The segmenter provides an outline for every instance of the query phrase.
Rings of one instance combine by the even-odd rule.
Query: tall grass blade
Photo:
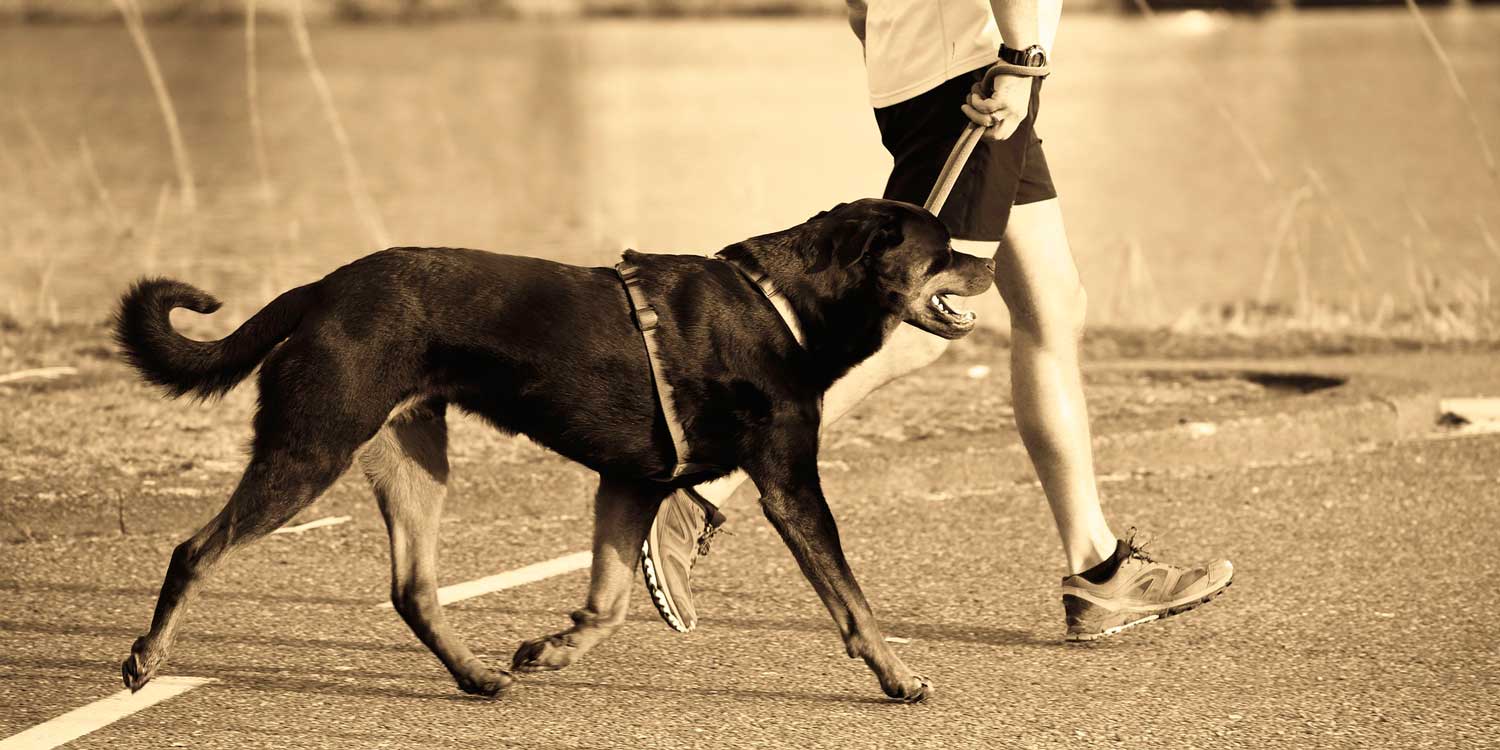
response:
[[[1487,223],[1482,215],[1476,215],[1475,220],[1482,239],[1487,249],[1496,260],[1500,260],[1500,245],[1495,236],[1491,231]]]
[[[0,162],[4,162],[6,170],[14,175],[18,181],[22,180],[23,174],[20,166],[11,152],[10,148],[3,139],[0,139]]]
[[[190,159],[182,138],[181,131],[173,102],[146,32],[142,14],[137,0],[111,0],[123,17],[126,27],[142,59],[157,102],[162,114],[168,134],[180,186],[181,198],[185,209],[191,212],[196,210],[196,188],[194,175]]]
[[[1268,185],[1273,185],[1276,180],[1276,175],[1269,162],[1250,134],[1241,124],[1239,120],[1203,74],[1195,68],[1190,68],[1190,73],[1198,90],[1198,99],[1208,103],[1216,115],[1222,120],[1262,179]],[[1135,6],[1148,23],[1157,24],[1159,20],[1155,11],[1148,0],[1133,0]]]
[[[1446,74],[1450,87],[1465,110],[1473,130],[1482,158],[1494,185],[1500,190],[1500,171],[1497,167],[1496,158],[1489,145],[1483,126],[1464,86],[1444,47],[1437,38],[1415,0],[1405,0],[1405,4],[1431,50]]]
[[[118,237],[123,230],[123,225],[118,211],[110,194],[99,173],[86,135],[80,135],[79,140],[80,157],[91,185],[113,233]]]
[[[301,58],[321,103],[324,115],[339,149],[344,169],[347,187],[357,213],[374,243],[381,248],[389,247],[391,243],[384,223],[368,191],[363,174],[354,155],[347,135],[335,106],[330,87],[317,62],[310,41],[302,0],[291,0],[289,14],[292,32]]]
[[[1291,194],[1279,218],[1268,253],[1256,299],[1257,303],[1263,306],[1269,304],[1274,284],[1278,271],[1282,249],[1289,241],[1299,206],[1312,194],[1312,188],[1305,184]]]
[[[62,171],[59,163],[53,151],[27,110],[18,106],[16,112],[21,124],[33,146],[42,159],[44,168],[52,174],[61,175]]]
[[[158,194],[151,224],[144,242],[142,252],[142,266],[146,274],[155,274],[158,264],[161,232],[164,216],[171,193],[170,184],[163,183]]]
[[[252,144],[259,180],[259,191],[262,201],[269,206],[274,199],[274,192],[270,177],[264,134],[264,130],[259,105],[256,33],[257,0],[246,0],[245,16],[246,72],[246,87]]]

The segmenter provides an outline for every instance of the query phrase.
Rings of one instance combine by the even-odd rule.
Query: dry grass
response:
[[[1123,238],[1118,269],[1105,286],[1094,285],[1096,324],[1267,336],[1289,331],[1345,332],[1365,336],[1417,337],[1448,342],[1500,339],[1500,307],[1482,273],[1473,277],[1440,275],[1425,259],[1438,242],[1424,215],[1412,208],[1411,222],[1419,234],[1407,244],[1406,291],[1392,294],[1376,293],[1369,251],[1334,191],[1316,168],[1305,166],[1302,175],[1276,174],[1248,135],[1232,129],[1227,133],[1280,201],[1270,226],[1259,280],[1253,299],[1206,306],[1179,314],[1165,305],[1147,251],[1133,235]],[[14,272],[26,280],[0,307],[13,322],[55,324],[87,315],[68,310],[55,293],[59,263],[45,243],[27,242],[58,225],[99,242],[105,254],[128,250],[146,273],[183,273],[209,265],[255,267],[266,300],[282,289],[300,242],[297,219],[277,206],[261,110],[257,64],[257,2],[248,2],[244,28],[246,97],[253,155],[264,211],[256,218],[278,228],[255,258],[200,253],[201,233],[214,231],[210,220],[197,215],[194,178],[171,98],[142,23],[139,0],[114,0],[143,62],[172,147],[178,179],[132,205],[128,197],[118,201],[99,172],[87,138],[80,138],[76,153],[59,151],[22,107],[14,110],[22,135],[14,147],[0,143],[0,162],[15,174],[18,200],[6,211],[0,233]],[[371,193],[310,38],[307,21],[299,2],[290,4],[289,29],[342,162],[344,185],[365,234],[379,247],[391,244],[389,233]],[[432,106],[433,129],[450,173],[461,159],[442,106]],[[1500,241],[1484,216],[1472,217],[1476,245],[1500,264]],[[1215,84],[1199,75],[1195,93],[1230,124],[1235,119]],[[1416,18],[1472,117],[1474,110],[1441,47],[1418,13]],[[1343,275],[1311,267],[1311,259],[1324,255],[1342,259]],[[1314,227],[1341,238],[1330,246],[1313,246]],[[1488,164],[1494,161],[1481,136],[1478,156]],[[1146,16],[1155,17],[1147,0],[1136,0]]]
[[[197,204],[196,181],[190,159],[183,141],[175,107],[146,32],[142,12],[137,0],[112,0],[122,17],[145,67],[168,134],[179,181],[183,206],[190,212],[195,211]]]
[[[256,36],[257,0],[247,0],[245,12],[246,78],[246,92],[252,138],[252,144],[259,181],[260,198],[268,208],[274,201],[275,193],[270,176],[262,116],[260,111]]]
[[[347,187],[356,212],[374,244],[382,248],[391,246],[390,235],[369,191],[359,164],[353,153],[348,136],[334,102],[331,90],[314,54],[301,0],[292,0],[290,19],[291,28],[299,54],[319,98],[324,116],[340,151]]]
[[[1494,185],[1500,190],[1500,170],[1498,170],[1495,156],[1489,145],[1483,126],[1468,93],[1442,44],[1437,38],[1415,0],[1405,0],[1405,4],[1428,45],[1443,69],[1451,89],[1464,108],[1472,126],[1477,147]]]

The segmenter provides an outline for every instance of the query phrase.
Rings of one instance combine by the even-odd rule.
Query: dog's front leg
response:
[[[623,624],[628,613],[629,597],[643,542],[658,506],[670,488],[649,483],[625,482],[602,478],[595,500],[595,519],[590,587],[585,607],[570,614],[575,625],[568,630],[522,643],[513,656],[513,669],[525,672],[551,671],[564,668],[579,659]]]
[[[809,450],[794,452],[800,456],[789,461],[785,458],[759,461],[755,467],[746,466],[762,493],[761,503],[766,516],[780,534],[836,622],[851,658],[862,658],[876,675],[885,693],[892,698],[906,702],[919,702],[927,698],[932,689],[930,683],[910,670],[884,640],[872,611],[843,555],[835,521],[822,493],[816,467],[816,435]]]

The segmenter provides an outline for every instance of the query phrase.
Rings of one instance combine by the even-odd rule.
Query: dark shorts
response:
[[[999,241],[1007,224],[1012,205],[1040,202],[1057,196],[1034,124],[1038,113],[1042,78],[1033,78],[1029,114],[1011,138],[1001,141],[982,139],[962,171],[939,216],[956,239]],[[960,109],[974,83],[983,77],[985,67],[949,80],[936,88],[911,99],[874,110],[885,148],[894,156],[894,165],[883,197],[923,205],[951,151],[969,121]]]

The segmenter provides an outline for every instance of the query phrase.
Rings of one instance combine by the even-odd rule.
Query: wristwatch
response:
[[[1046,67],[1048,63],[1046,51],[1040,45],[1034,44],[1022,50],[1013,49],[1002,43],[999,50],[999,59],[1010,64],[1023,67]]]

